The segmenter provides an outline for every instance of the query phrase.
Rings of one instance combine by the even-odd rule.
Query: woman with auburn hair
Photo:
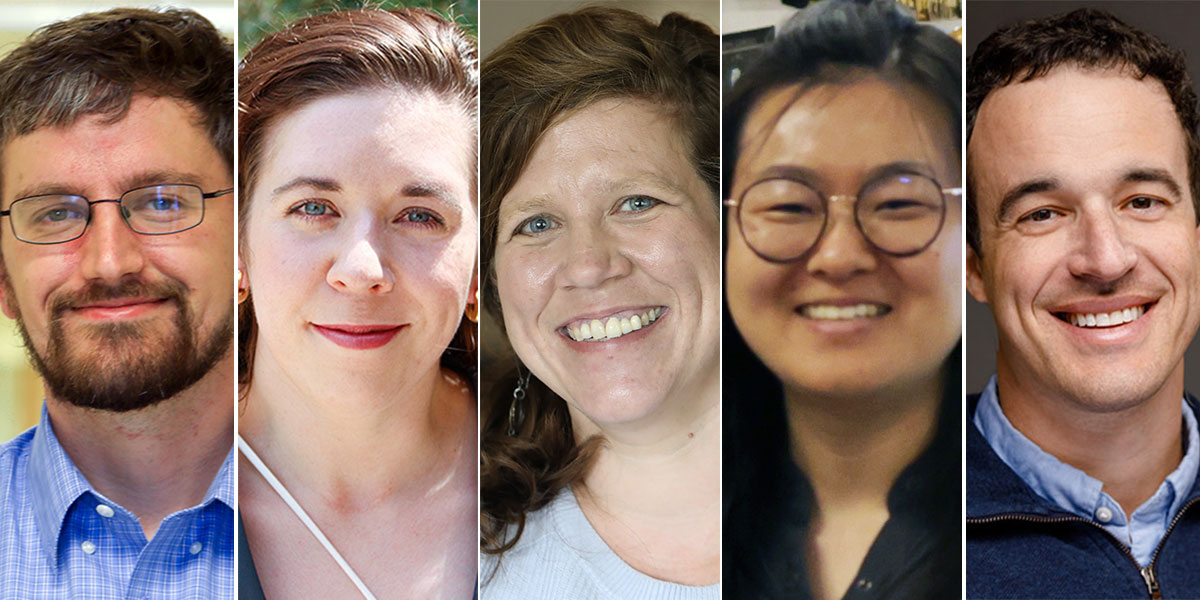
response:
[[[961,415],[960,360],[962,276],[961,127],[961,48],[946,34],[918,23],[892,0],[828,1],[794,18],[729,92],[724,113],[727,320],[724,332],[724,586],[736,598],[958,598],[961,593]]]
[[[425,10],[358,10],[311,16],[265,38],[247,54],[240,72],[239,275],[240,493],[240,597],[303,598],[470,598],[476,583],[476,408],[474,397],[475,282],[478,221],[475,196],[477,65],[476,46],[457,26]]]
[[[509,39],[485,60],[481,108],[484,301],[503,326],[520,362],[516,375],[482,400],[482,595],[488,598],[717,598],[719,594],[719,338],[720,316],[718,163],[718,37],[705,25],[673,13],[656,24],[635,13],[611,8],[591,8],[547,19]]]

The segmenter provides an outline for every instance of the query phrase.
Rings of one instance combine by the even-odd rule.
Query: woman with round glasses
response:
[[[839,597],[950,598],[960,594],[960,333],[961,320],[960,47],[948,35],[918,24],[892,1],[831,1],[798,16],[735,84],[724,110],[727,305],[724,353],[725,460],[724,583],[731,596],[754,598]]]
[[[471,598],[476,583],[477,432],[474,387],[475,275],[478,228],[476,185],[477,54],[474,42],[456,25],[428,11],[366,9],[309,16],[263,39],[247,54],[239,74],[239,438],[239,598]]]

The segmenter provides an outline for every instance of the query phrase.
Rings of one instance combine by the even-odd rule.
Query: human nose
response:
[[[1077,236],[1075,245],[1068,259],[1068,268],[1073,275],[1080,278],[1102,281],[1116,281],[1133,269],[1137,261],[1137,250],[1125,241],[1115,216],[1109,210],[1102,213],[1084,213],[1082,217],[1083,234]]]
[[[327,283],[336,290],[346,293],[357,294],[383,294],[392,291],[395,282],[393,273],[381,256],[377,240],[373,240],[374,234],[368,227],[349,236],[327,273]]]
[[[121,216],[119,203],[95,203],[90,209],[90,221],[84,234],[81,239],[81,259],[80,266],[82,276],[88,279],[96,279],[114,283],[119,281],[126,275],[139,272],[146,266],[142,246],[142,236],[131,229]]]
[[[578,228],[569,234],[568,248],[564,258],[565,262],[560,270],[560,283],[565,287],[575,287],[588,288],[598,286],[608,280],[626,275],[631,271],[632,265],[628,258],[624,255],[621,240],[612,233],[599,226],[587,228]]]
[[[863,273],[873,271],[877,266],[877,256],[856,223],[851,202],[841,203],[844,210],[835,210],[835,205],[840,203],[831,201],[824,232],[817,241],[807,262],[807,270],[812,274],[835,280],[847,279]]]

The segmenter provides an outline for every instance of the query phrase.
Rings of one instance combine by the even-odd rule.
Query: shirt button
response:
[[[1112,511],[1107,507],[1102,506],[1096,510],[1095,515],[1097,520],[1102,523],[1107,523],[1111,521],[1113,517]]]
[[[203,548],[203,544],[199,542],[194,542],[189,548],[190,554],[195,555],[201,552],[202,548]]]
[[[96,512],[102,516],[108,518],[114,516],[114,510],[109,506],[102,504],[96,505]]]
[[[865,579],[858,579],[855,583],[855,587],[863,591],[868,591],[873,588],[873,583],[869,580]]]
[[[81,548],[84,553],[90,555],[96,552],[96,545],[90,541],[85,541],[81,543]]]

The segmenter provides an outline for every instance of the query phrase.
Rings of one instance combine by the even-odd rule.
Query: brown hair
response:
[[[481,150],[484,169],[481,182],[481,266],[484,305],[499,318],[502,304],[495,287],[494,259],[500,202],[521,175],[540,137],[552,126],[595,101],[612,98],[637,98],[657,103],[674,118],[686,142],[695,168],[717,197],[719,178],[719,56],[717,36],[708,26],[673,12],[656,24],[636,13],[614,8],[594,7],[550,18],[519,33],[494,51],[485,61],[481,108]],[[507,435],[516,377],[511,376],[498,383],[482,402],[481,465],[482,551],[498,555],[514,546],[522,533],[527,513],[539,509],[563,489],[583,479],[601,442],[597,437],[576,445],[566,404],[535,377],[530,377],[524,400],[516,407],[526,415],[515,436]]]
[[[431,12],[418,9],[392,11],[365,9],[322,14],[304,18],[264,38],[246,56],[241,67],[239,95],[239,225],[242,245],[257,167],[271,126],[286,115],[317,98],[372,89],[401,89],[432,94],[461,108],[472,128],[477,120],[478,62],[476,44],[455,24]],[[450,345],[443,354],[441,363],[473,383],[475,379],[475,324],[464,316]],[[238,382],[244,394],[251,380],[256,331],[251,297],[239,306],[238,363]],[[475,171],[470,170],[472,195],[476,188]],[[471,155],[468,164],[476,164],[476,155]]]
[[[152,10],[125,8],[86,14],[39,28],[0,61],[0,148],[16,137],[44,127],[68,126],[85,115],[102,114],[112,123],[124,118],[134,93],[171,97],[184,101],[194,108],[213,145],[232,169],[233,161],[233,86],[234,56],[232,45],[202,16],[190,10]]]

